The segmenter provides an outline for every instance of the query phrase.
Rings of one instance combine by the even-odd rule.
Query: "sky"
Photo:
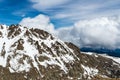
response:
[[[20,24],[26,26],[38,28],[45,30],[53,34],[61,39],[65,41],[73,42],[75,44],[80,47],[89,47],[108,48],[113,49],[120,48],[120,0],[0,0],[0,24],[4,24],[8,25],[15,24]]]
[[[59,27],[70,26],[74,24],[75,22],[80,20],[87,19],[96,18],[104,16],[110,16],[119,15],[120,11],[120,0],[0,0],[0,23],[8,24],[9,25],[13,23],[19,23],[23,18],[27,17],[31,17],[31,18],[36,16],[40,14],[42,14],[46,15],[50,17],[51,21],[55,26],[55,27]]]

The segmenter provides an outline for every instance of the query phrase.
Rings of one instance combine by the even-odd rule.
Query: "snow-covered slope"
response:
[[[116,62],[120,64],[120,58],[118,57],[108,56],[110,55],[104,54],[99,54],[91,52],[83,52],[84,54],[93,55],[97,57],[100,56],[111,59]]]
[[[98,55],[93,55],[85,54],[81,53],[78,47],[71,43],[64,42],[48,33],[48,32],[42,30],[25,27],[23,27],[19,25],[14,25],[8,26],[4,25],[0,25],[0,72],[1,72],[0,76],[0,80],[8,80],[8,78],[11,80],[27,80],[25,79],[32,80],[67,80],[71,79],[76,80],[78,79],[83,80],[87,80],[91,79],[96,78],[97,75],[100,75],[101,77],[105,76],[110,77],[114,73],[111,73],[111,70],[115,70],[115,67],[118,71],[120,68],[120,63],[116,62],[110,58]],[[113,77],[115,77],[117,76],[115,73]]]
[[[60,67],[60,69],[64,71],[65,72],[67,72],[67,69],[64,63],[72,63],[74,60],[74,54],[71,49],[67,47],[65,43],[60,40],[56,38],[44,31],[36,29],[29,29],[25,27],[17,26],[13,25],[9,27],[8,27],[5,25],[1,25],[0,28],[0,53],[1,51],[0,58],[0,66],[4,67],[8,67],[10,71],[10,72],[15,73],[13,72],[18,72],[18,73],[23,71],[28,72],[32,66],[36,68],[39,73],[41,74],[39,67],[39,65],[46,67],[49,65],[56,65]],[[48,59],[46,60],[40,60],[40,57],[44,57]]]

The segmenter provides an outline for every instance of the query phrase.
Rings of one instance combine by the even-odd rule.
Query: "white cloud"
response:
[[[28,17],[27,18],[23,18],[19,24],[23,25],[24,26],[32,27],[42,29],[51,33],[55,32],[54,31],[54,26],[51,22],[50,24],[50,20],[49,17],[41,14],[37,16],[32,18]]]
[[[42,29],[51,33],[55,35],[64,41],[71,42],[75,44],[80,47],[91,47],[98,48],[96,47],[100,48],[98,47],[107,48],[120,48],[120,17],[118,16],[108,17],[104,17],[98,18],[87,20],[81,20],[77,22],[72,26],[59,28],[58,29],[54,29],[54,25],[50,22],[50,20],[48,16],[42,15],[41,14],[33,18],[27,17],[29,18],[25,18],[19,23],[21,24],[25,26],[26,26]]]
[[[58,5],[66,3],[66,2],[70,0],[43,0],[45,1],[41,0],[31,0],[31,2],[35,3],[33,4],[33,8],[34,8],[40,11],[41,10],[43,10],[51,8],[55,6],[59,6]]]
[[[12,13],[13,15],[18,16],[25,17],[26,15],[26,13],[21,10],[22,11],[18,10],[20,11],[16,11]]]
[[[72,0],[43,0],[45,1],[41,0],[30,0],[33,4],[32,8],[33,6],[33,8],[39,10],[37,11],[41,11],[47,14],[49,14],[52,19],[58,19],[56,20],[60,19],[58,20],[62,19],[66,19],[66,23],[68,20],[68,24],[71,20],[72,23],[79,20],[84,19],[89,19],[96,18],[100,17],[107,16],[119,15],[120,13],[119,4],[120,6],[120,0],[96,0],[98,1],[92,0],[74,0],[76,1]]]
[[[98,18],[90,20],[83,20],[75,23],[75,25],[71,27],[61,28],[56,31],[58,31],[58,35],[56,35],[60,38],[65,41],[69,41],[72,42],[77,45],[81,47],[95,47],[93,48],[97,47],[112,48],[116,48],[120,47],[120,18],[113,17],[109,18],[111,17],[101,17],[103,18]],[[62,36],[63,34],[64,36],[64,37]]]

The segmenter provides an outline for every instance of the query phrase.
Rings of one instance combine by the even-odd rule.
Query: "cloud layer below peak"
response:
[[[101,48],[109,48],[111,49],[120,48],[120,18],[119,16],[105,17],[98,18],[87,20],[81,20],[77,22],[74,23],[74,25],[66,27],[62,27],[62,28],[55,29],[53,24],[50,21],[49,17],[44,15],[41,15],[41,14],[33,18],[24,18],[20,23],[21,25],[33,27],[39,28],[47,31],[55,35],[61,39],[65,41],[74,43],[75,44],[80,47],[84,47]]]
[[[111,17],[100,17],[102,18],[97,18],[90,20],[84,20],[76,22],[75,25],[69,28],[70,27],[66,28],[62,28],[58,29],[58,34],[59,38],[63,39],[65,41],[70,41],[77,45],[81,47],[86,47],[101,48],[119,48],[120,46],[120,18],[113,17],[109,18]],[[62,37],[62,32],[64,35],[64,37]]]

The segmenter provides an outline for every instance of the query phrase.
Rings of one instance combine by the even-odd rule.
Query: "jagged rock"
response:
[[[87,54],[80,52],[80,49],[72,43],[64,42],[53,36],[47,32],[42,30],[38,29],[23,27],[19,25],[12,25],[8,27],[4,25],[0,25],[0,80],[48,80],[71,80],[69,79],[76,80],[103,80],[118,78],[120,77],[119,71],[120,73],[120,63],[110,58],[101,55],[95,54]]]

